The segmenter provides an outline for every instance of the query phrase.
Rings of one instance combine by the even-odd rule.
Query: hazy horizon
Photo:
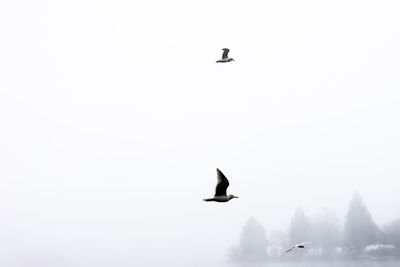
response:
[[[56,264],[68,266],[134,265],[199,266],[226,261],[227,250],[238,242],[240,231],[248,218],[253,215],[268,230],[288,230],[295,209],[301,206],[310,218],[322,210],[330,210],[343,219],[354,192],[360,193],[378,226],[400,217],[399,175],[400,147],[400,79],[400,22],[398,1],[336,1],[331,3],[313,0],[301,1],[204,1],[197,3],[177,0],[165,1],[121,1],[7,1],[0,4],[0,70],[2,74],[0,81],[0,262],[4,266],[40,266]],[[227,203],[206,203],[201,200],[214,194],[217,167],[230,179],[229,192],[240,197]],[[226,46],[235,62],[215,64]]]

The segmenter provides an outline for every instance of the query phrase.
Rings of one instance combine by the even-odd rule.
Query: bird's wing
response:
[[[228,54],[230,50],[227,48],[223,48],[222,50],[224,51],[222,57],[223,59],[228,58]]]
[[[295,248],[295,246],[292,246],[292,247],[286,250],[285,252],[289,252]]]
[[[312,244],[310,243],[312,242],[304,242],[298,245],[304,245],[302,246],[308,245]]]
[[[222,172],[218,169],[217,170],[217,178],[218,180],[216,188],[215,196],[226,196],[226,191],[229,185],[229,181],[228,180]]]

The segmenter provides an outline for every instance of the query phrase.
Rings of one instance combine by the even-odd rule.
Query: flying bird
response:
[[[224,51],[222,55],[222,59],[215,61],[218,63],[226,63],[231,61],[235,61],[234,60],[233,58],[229,58],[228,55],[228,54],[230,50],[227,48],[223,48],[222,50]]]
[[[206,201],[227,202],[233,198],[237,198],[239,197],[230,194],[228,195],[227,196],[226,191],[229,185],[229,181],[228,180],[222,172],[217,168],[217,179],[218,181],[216,187],[215,196],[212,198],[204,199],[202,200]]]
[[[286,250],[285,252],[289,252],[296,248],[303,248],[304,250],[306,244],[307,245],[311,244],[311,242],[310,242],[304,242],[300,244],[297,244]]]

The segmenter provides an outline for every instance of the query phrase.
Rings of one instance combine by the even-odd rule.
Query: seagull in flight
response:
[[[289,252],[296,248],[303,248],[304,250],[306,244],[307,245],[311,244],[311,242],[310,242],[304,242],[300,244],[297,244],[286,250],[285,252]]]
[[[213,198],[203,199],[205,201],[225,202],[226,202],[232,199],[233,198],[237,198],[239,197],[230,194],[228,195],[227,196],[226,191],[229,185],[229,181],[228,180],[222,172],[217,168],[217,180],[218,180],[216,188],[215,195]]]
[[[229,58],[228,55],[228,54],[230,50],[227,48],[223,48],[222,50],[224,51],[222,55],[222,59],[221,59],[215,62],[220,63],[226,63],[231,61],[235,61],[234,60],[233,58]]]

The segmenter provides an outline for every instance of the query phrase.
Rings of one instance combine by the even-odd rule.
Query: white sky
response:
[[[295,208],[301,205],[310,216],[322,208],[328,208],[343,216],[354,190],[360,192],[379,225],[400,216],[399,174],[400,148],[400,28],[400,1],[197,1],[165,1],[5,1],[0,4],[0,166],[0,263],[18,266],[52,264],[48,254],[54,255],[54,264],[107,266],[117,264],[187,264],[210,259],[222,262],[228,248],[236,243],[242,226],[249,216],[255,216],[267,229],[287,229]],[[224,204],[204,203],[201,198],[213,196],[217,166],[231,179],[230,192],[240,197]],[[215,64],[225,46],[236,61],[228,64]]]

